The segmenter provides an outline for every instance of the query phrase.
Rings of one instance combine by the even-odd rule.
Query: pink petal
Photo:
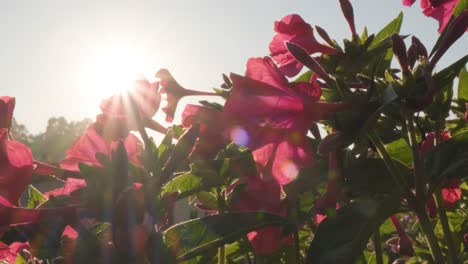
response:
[[[12,140],[8,140],[6,129],[0,129],[0,194],[9,200],[12,204],[16,204],[19,198],[29,182],[32,175],[33,166],[32,153],[28,147],[18,142]]]
[[[96,125],[91,125],[72,145],[66,152],[66,158],[60,163],[60,167],[72,171],[79,171],[78,163],[83,163],[90,166],[101,166],[100,162],[96,158],[96,153],[101,153],[108,157],[110,157],[112,150],[116,149],[118,142],[116,141],[110,142],[101,137],[96,130]],[[136,165],[140,165],[138,157],[140,154],[139,147],[141,143],[135,135],[130,134],[125,138],[124,142],[129,160]]]
[[[403,5],[408,6],[414,5],[412,4],[417,0],[402,0]]]
[[[0,242],[0,261],[7,261],[7,263],[15,263],[15,261],[18,255],[21,251],[25,249],[26,250],[31,251],[31,247],[30,247],[29,243],[17,242],[15,242],[9,245],[7,245],[2,242]]]
[[[67,178],[67,179],[63,187],[52,190],[45,193],[44,194],[44,195],[48,200],[51,196],[68,195],[75,191],[80,189],[86,187],[86,183],[85,180],[81,179],[73,178]]]
[[[309,52],[309,54],[320,52],[326,54],[337,54],[336,50],[328,46],[318,43],[314,36],[312,27],[308,24],[297,14],[293,14],[285,17],[281,20],[275,22],[275,31],[278,33],[273,38],[269,46],[272,58],[280,65],[280,69],[286,76],[290,77],[294,76],[300,72],[302,65],[294,59],[287,49],[284,43],[286,42],[291,42],[301,47]]]
[[[13,116],[13,113],[15,105],[15,97],[5,96],[0,96],[0,128],[10,128]]]
[[[424,10],[423,13],[427,16],[429,16],[435,19],[439,22],[439,30],[438,28],[439,33],[441,33],[447,25],[450,19],[454,9],[458,2],[458,0],[448,0],[442,1],[442,3],[436,7],[431,6],[429,1],[425,0],[421,1],[422,2],[420,3]]]

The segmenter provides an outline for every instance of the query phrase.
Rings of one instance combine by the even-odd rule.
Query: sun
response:
[[[94,98],[101,100],[115,94],[124,93],[128,90],[132,89],[134,85],[134,81],[139,78],[144,74],[144,70],[143,56],[138,50],[130,48],[105,48],[107,49],[98,50],[94,55],[90,57],[87,63],[88,79],[88,88]]]

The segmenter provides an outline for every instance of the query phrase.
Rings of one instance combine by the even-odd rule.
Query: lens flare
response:
[[[291,161],[286,161],[281,165],[280,169],[283,175],[285,175],[289,178],[292,179],[296,178],[299,172],[299,168]]]
[[[242,146],[246,146],[249,142],[249,136],[247,131],[241,127],[236,127],[230,130],[230,137],[233,142],[238,145]]]

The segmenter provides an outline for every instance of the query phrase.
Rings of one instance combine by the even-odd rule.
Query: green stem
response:
[[[377,229],[373,236],[373,242],[375,251],[376,259],[376,263],[379,264],[383,264],[383,254],[382,250],[381,243],[380,229]]]
[[[408,132],[408,137],[410,146],[412,150],[413,158],[413,164],[415,179],[416,198],[418,203],[424,204],[426,200],[425,188],[424,183],[424,167],[422,162],[418,144],[416,140],[416,133],[414,125],[413,115],[414,114],[410,113],[406,115],[406,125]]]
[[[401,176],[398,172],[392,159],[385,147],[385,146],[379,137],[373,133],[368,133],[368,137],[375,147],[381,158],[383,159],[387,169],[400,190],[400,191],[405,197],[410,205],[414,204],[414,196],[406,181],[406,179]]]
[[[457,251],[453,237],[452,232],[450,228],[446,212],[445,204],[442,195],[442,189],[437,189],[434,194],[438,211],[439,218],[440,220],[444,235],[444,239],[447,245],[448,251],[448,259],[450,263],[457,264]],[[440,144],[441,140],[441,136],[440,136],[443,125],[441,121],[443,119],[438,118],[436,122],[435,129],[435,145]]]
[[[435,194],[436,199],[437,203],[438,212],[441,224],[444,234],[444,238],[447,245],[448,251],[448,258],[450,262],[448,262],[454,264],[458,263],[457,258],[457,252],[453,237],[449,224],[443,199],[442,195],[441,190],[437,190]]]
[[[226,262],[225,247],[224,245],[218,248],[218,264],[225,264]]]
[[[225,211],[226,210],[225,205],[225,198],[224,194],[220,188],[218,187],[216,190],[217,195],[218,209],[219,214],[223,214]],[[218,264],[225,264],[226,262],[225,245],[223,245],[218,248]]]
[[[294,262],[295,264],[299,264],[301,263],[301,259],[299,239],[298,220],[298,212],[297,199],[295,202],[295,206],[293,206],[292,211],[293,209],[294,232],[293,237],[294,235],[294,244],[295,258]]]
[[[415,211],[417,215],[423,232],[429,245],[429,248],[433,259],[435,263],[445,263],[442,253],[437,241],[437,237],[435,235],[433,231],[433,228],[428,217],[426,210],[424,205],[418,205],[415,209]]]

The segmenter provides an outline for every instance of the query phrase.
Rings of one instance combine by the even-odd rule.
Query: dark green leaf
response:
[[[177,198],[180,199],[197,193],[203,191],[209,191],[213,187],[217,187],[223,185],[225,181],[223,178],[219,177],[218,172],[210,168],[202,168],[196,164],[192,164],[190,172],[176,177],[170,181],[164,186],[162,190],[162,194],[174,193],[178,194]]]
[[[217,215],[209,216],[184,222],[173,226],[164,232],[166,245],[176,254],[178,261],[189,259],[201,254],[206,251],[238,240],[250,232],[268,226],[285,226],[289,224],[287,220],[281,217],[263,212],[246,212],[244,213],[228,213]]]
[[[433,183],[438,184],[443,178],[459,178],[468,176],[468,131],[463,131],[446,141],[441,143],[429,152],[425,160],[426,166],[430,173]]]
[[[448,83],[452,81],[455,77],[459,75],[461,69],[465,67],[465,66],[468,61],[468,55],[466,55],[460,59],[446,68],[439,72],[434,75],[433,78],[436,84],[436,87],[440,87],[439,88],[443,87]]]
[[[309,249],[306,263],[311,264],[334,263],[350,263],[360,256],[370,237],[386,219],[397,211],[400,205],[399,199],[389,198],[381,200],[376,200],[367,198],[358,199],[349,204],[338,209],[336,217],[328,217],[321,222]]]
[[[374,158],[369,159],[360,159],[353,163],[348,167],[344,169],[348,178],[348,180],[345,185],[350,193],[349,194],[353,197],[365,195],[375,196],[390,195],[394,195],[398,190],[398,188],[392,177],[388,172],[386,165],[382,159]],[[394,159],[394,163],[400,174],[404,175],[408,175],[411,173],[408,167],[399,162]]]

